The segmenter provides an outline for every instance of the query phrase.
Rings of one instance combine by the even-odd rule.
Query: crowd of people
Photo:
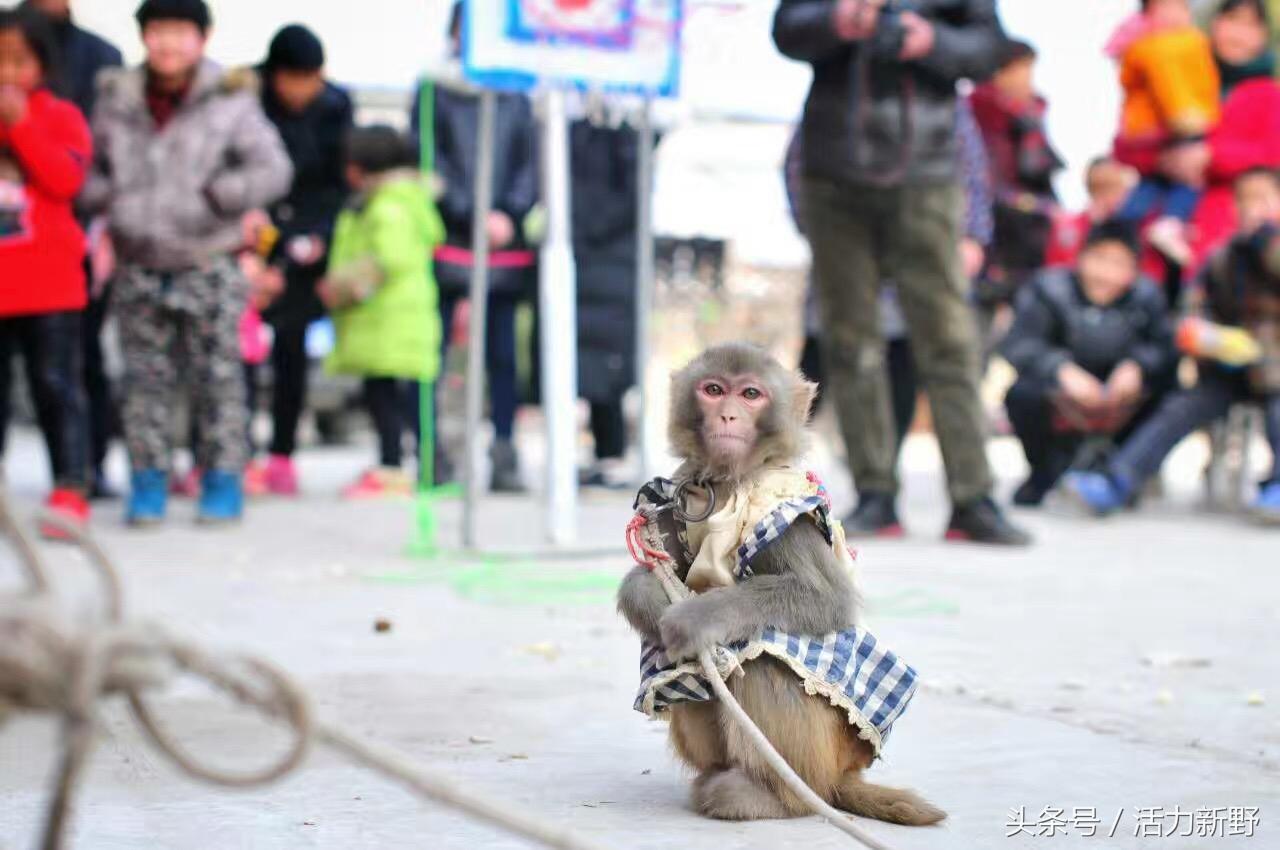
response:
[[[386,126],[357,126],[351,95],[325,77],[325,49],[316,34],[297,23],[280,29],[255,68],[223,68],[205,55],[213,16],[204,0],[144,0],[135,12],[146,59],[127,69],[117,48],[74,25],[70,0],[30,0],[0,13],[0,372],[6,403],[14,353],[21,353],[55,482],[47,506],[68,521],[88,522],[91,499],[115,497],[103,467],[112,435],[123,433],[130,463],[127,521],[143,526],[164,520],[172,492],[196,496],[200,520],[219,523],[241,517],[247,493],[298,494],[294,455],[309,385],[308,329],[328,315],[336,340],[325,366],[358,377],[379,444],[376,462],[343,491],[350,498],[408,494],[416,484],[406,450],[420,438],[423,388],[434,388],[457,312],[469,289],[479,102],[447,73],[421,85],[408,112],[409,133]],[[637,132],[601,102],[592,102],[572,127],[583,395],[589,402],[599,461],[582,475],[585,484],[622,487],[626,431],[621,399],[633,382]],[[486,223],[491,249],[487,349],[494,491],[520,492],[524,487],[512,436],[518,400],[516,307],[536,289],[536,125],[528,98],[507,93],[498,97],[493,208]],[[272,436],[263,461],[252,436],[261,365],[270,362]],[[118,388],[107,385],[101,337],[108,306],[118,328],[125,372]],[[172,463],[175,411],[188,404],[193,468],[179,476]],[[454,466],[438,446],[428,468],[436,484],[451,480]],[[455,60],[460,52],[461,5],[450,15],[449,44]]]
[[[834,396],[860,501],[845,526],[851,535],[898,535],[896,453],[915,409],[917,368],[930,401],[955,508],[947,536],[1014,545],[1029,542],[991,500],[976,382],[991,353],[1000,352],[1018,373],[1006,400],[1007,419],[1024,448],[1031,472],[1013,496],[1018,506],[1036,507],[1055,489],[1099,516],[1132,505],[1178,441],[1244,403],[1260,406],[1273,456],[1280,458],[1280,275],[1280,96],[1268,9],[1263,0],[1220,0],[1202,23],[1187,0],[1142,0],[1107,44],[1097,46],[1114,60],[1123,105],[1113,150],[1088,164],[1088,207],[1080,212],[1062,209],[1053,180],[1065,164],[1051,142],[1046,123],[1048,103],[1035,89],[1036,49],[1002,31],[992,0],[957,2],[947,14],[896,10],[878,0],[782,0],[775,22],[775,41],[784,55],[813,64],[814,83],[785,168],[794,214],[814,253],[813,281],[822,320],[804,357]],[[1251,512],[1265,522],[1280,522],[1280,461],[1259,487]],[[970,154],[965,124],[977,120],[982,150]],[[1195,361],[1196,379],[1179,382],[1179,362]]]
[[[1018,372],[1005,407],[1032,470],[1013,501],[1033,507],[1056,489],[1101,515],[1131,505],[1180,439],[1242,403],[1261,407],[1273,453],[1280,448],[1280,107],[1268,10],[1263,0],[1222,0],[1199,22],[1187,0],[1142,0],[1107,45],[1124,101],[1113,150],[1088,166],[1086,210],[1064,211],[1053,187],[1063,163],[1046,130],[1047,101],[1035,89],[1036,48],[1005,33],[994,0],[958,0],[943,13],[867,0],[780,0],[773,35],[782,54],[813,65],[813,85],[785,167],[796,218],[813,250],[813,282],[805,362],[837,411],[859,500],[845,527],[851,535],[899,535],[897,465],[920,386],[928,394],[953,506],[947,538],[1013,545],[1031,541],[995,502],[978,381],[996,352]],[[48,506],[73,522],[88,522],[90,499],[114,495],[102,468],[112,434],[123,431],[131,467],[126,517],[140,526],[163,521],[173,488],[196,494],[200,519],[218,523],[242,516],[246,492],[299,493],[293,455],[307,398],[309,326],[328,315],[337,339],[328,367],[359,377],[378,440],[377,461],[344,492],[353,499],[412,491],[412,456],[457,313],[470,285],[479,104],[446,74],[417,86],[404,134],[388,126],[357,126],[351,95],[325,77],[325,49],[315,34],[296,23],[278,31],[257,67],[224,69],[205,55],[212,14],[204,0],[144,0],[135,12],[146,60],[126,69],[118,50],[73,24],[69,0],[28,0],[0,14],[0,409],[7,420],[12,355],[21,353],[55,482]],[[624,394],[634,382],[637,134],[616,104],[587,96],[570,131],[582,397],[588,401],[597,462],[582,473],[585,485],[626,487]],[[536,289],[539,185],[534,112],[524,95],[497,96],[492,211],[484,224],[490,246],[487,357],[493,490],[517,492],[524,488],[513,437],[519,397],[517,308]],[[251,434],[260,365],[270,362],[272,438],[263,463]],[[104,376],[101,333],[108,309],[118,325],[126,375],[114,392]],[[193,472],[173,474],[174,411],[189,401]],[[1259,486],[1254,514],[1280,520],[1280,471]],[[438,447],[424,470],[447,482],[454,466]],[[455,60],[460,52],[461,6],[454,6],[448,35]],[[1185,356],[1197,365],[1194,382],[1178,373]]]

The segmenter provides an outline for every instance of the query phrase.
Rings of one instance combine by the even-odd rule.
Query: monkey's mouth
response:
[[[739,434],[724,432],[719,433],[713,433],[708,436],[709,441],[715,443],[736,443],[746,445],[750,442],[746,436]]]

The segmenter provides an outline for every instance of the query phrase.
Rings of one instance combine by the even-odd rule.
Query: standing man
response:
[[[896,0],[781,0],[774,24],[774,39],[782,54],[813,65],[814,76],[803,119],[804,198],[825,329],[830,386],[840,417],[860,503],[845,525],[850,534],[873,535],[897,528],[895,453],[896,440],[877,305],[880,280],[895,278],[918,367],[931,403],[945,463],[953,509],[946,538],[1011,545],[1027,545],[1031,538],[1008,521],[990,496],[994,481],[985,452],[984,420],[978,393],[979,346],[960,255],[962,196],[956,173],[956,84],[962,77],[982,78],[993,72],[1004,38],[993,0],[919,0],[908,7]]]
[[[539,184],[536,153],[536,125],[529,97],[510,92],[497,94],[494,125],[494,159],[491,210],[485,223],[490,243],[486,343],[486,367],[493,429],[491,491],[505,493],[525,492],[514,440],[514,427],[519,398],[518,386],[516,316],[520,301],[536,293],[536,252],[525,236],[524,221],[539,199]],[[473,257],[474,179],[478,168],[479,98],[472,92],[445,82],[424,81],[418,88],[410,114],[411,131],[420,141],[426,128],[432,128],[434,170],[443,188],[437,203],[446,228],[446,243],[437,248],[433,259],[446,345],[456,308],[469,293]],[[454,4],[448,31],[451,62],[461,60],[463,11],[461,2]],[[436,479],[448,480],[451,463],[438,452]]]
[[[83,336],[83,377],[88,403],[92,471],[91,498],[109,498],[115,495],[107,484],[103,468],[111,437],[116,431],[116,415],[106,371],[101,336],[108,308],[108,294],[105,280],[95,279],[94,263],[86,263],[89,298],[81,327]],[[120,67],[123,61],[121,52],[106,40],[75,25],[71,15],[70,0],[28,0],[24,5],[51,19],[60,56],[60,75],[65,86],[65,94],[81,111],[86,121],[91,119],[95,100],[97,75],[105,68]]]

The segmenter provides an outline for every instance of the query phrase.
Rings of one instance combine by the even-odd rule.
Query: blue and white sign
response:
[[[475,83],[494,88],[525,90],[543,84],[674,98],[678,91],[684,0],[466,0],[463,33],[463,59],[465,75]]]

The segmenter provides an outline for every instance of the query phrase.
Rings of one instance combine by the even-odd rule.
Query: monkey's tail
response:
[[[865,817],[901,825],[920,826],[935,824],[947,817],[946,812],[930,803],[911,790],[877,785],[864,781],[859,771],[848,771],[837,788],[835,804],[841,809]]]

